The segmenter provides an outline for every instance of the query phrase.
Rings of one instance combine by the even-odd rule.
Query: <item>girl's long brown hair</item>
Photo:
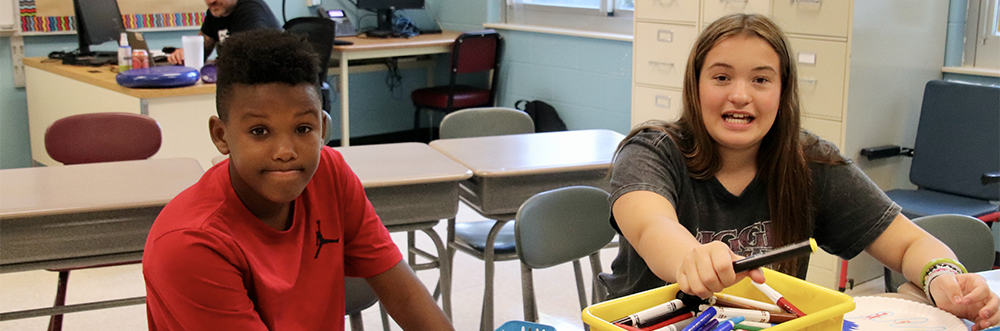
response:
[[[778,247],[806,240],[813,235],[811,177],[807,161],[831,164],[846,162],[832,145],[821,141],[816,136],[800,130],[800,108],[796,68],[788,42],[781,30],[768,18],[754,14],[733,14],[716,20],[702,32],[689,56],[684,79],[683,103],[684,109],[680,119],[673,123],[657,120],[646,122],[634,128],[618,147],[619,152],[628,139],[645,130],[657,130],[666,132],[677,144],[684,155],[690,175],[698,180],[714,177],[723,165],[714,140],[709,134],[701,118],[699,79],[707,54],[719,42],[730,37],[740,35],[758,37],[769,43],[780,59],[780,72],[782,87],[779,107],[774,124],[762,140],[757,156],[758,178],[766,183],[771,221],[770,246]],[[778,270],[787,274],[798,275],[801,261],[789,261],[775,266]]]

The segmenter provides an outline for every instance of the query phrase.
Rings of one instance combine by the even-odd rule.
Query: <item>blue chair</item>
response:
[[[909,177],[911,182],[919,187],[915,190],[898,189],[885,192],[889,197],[903,208],[902,213],[912,219],[924,216],[949,213],[973,216],[987,222],[994,221],[1000,214],[996,205],[990,202],[1000,200],[1000,124],[1000,87],[976,85],[950,81],[934,80],[926,84],[922,103],[915,144],[912,149],[898,146],[883,146],[863,149],[860,154],[871,160],[900,155],[913,157]]]

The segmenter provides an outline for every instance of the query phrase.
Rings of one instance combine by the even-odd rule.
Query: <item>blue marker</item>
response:
[[[700,330],[701,331],[711,331],[715,329],[719,324],[719,320],[714,318],[713,318],[704,325]]]
[[[732,318],[719,323],[718,327],[711,331],[730,331],[734,329],[735,324],[745,321],[745,317],[741,316],[736,317]]]
[[[682,331],[689,331],[700,330],[708,321],[713,319],[716,314],[716,309],[713,307],[709,307],[696,317],[694,321],[690,324],[685,327]]]

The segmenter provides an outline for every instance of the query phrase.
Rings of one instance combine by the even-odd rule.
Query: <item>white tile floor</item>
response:
[[[535,271],[535,286],[541,323],[551,325],[562,331],[583,330],[571,264],[567,264]],[[71,273],[67,302],[74,303],[132,297],[145,295],[140,265],[121,266],[75,271]],[[456,253],[453,285],[453,317],[456,330],[478,330],[484,283],[483,262],[462,253]],[[45,271],[0,274],[0,312],[52,306],[57,278],[56,273]],[[64,331],[85,330],[146,330],[145,305],[138,305],[64,315]],[[506,321],[523,319],[521,295],[520,266],[518,261],[497,262],[495,277],[495,328]],[[0,322],[0,330],[46,330],[48,317],[35,318]],[[882,292],[881,277],[847,291],[852,295],[864,295]],[[366,330],[382,330],[378,309],[374,306],[363,313]],[[436,269],[417,272],[427,287],[432,290],[437,280]],[[461,205],[458,218],[459,222],[483,220],[481,216]],[[604,270],[608,270],[617,249],[604,249],[601,254]],[[418,246],[433,249],[433,245],[425,235],[417,234]],[[405,247],[405,233],[393,233],[393,238],[399,247]],[[585,282],[590,285],[589,263],[584,263]],[[443,221],[436,230],[443,236],[446,227]],[[392,330],[399,330],[398,326],[392,325]]]

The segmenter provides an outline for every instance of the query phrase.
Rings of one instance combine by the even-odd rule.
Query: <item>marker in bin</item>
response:
[[[768,285],[763,283],[759,284],[755,282],[751,281],[752,285],[764,294],[777,305],[783,309],[799,317],[805,316],[806,314],[793,305],[778,292],[776,291]]]
[[[665,319],[664,317],[685,307],[685,305],[680,299],[676,299],[638,312],[614,321],[612,323],[619,323],[631,326],[638,326],[646,324],[654,324]]]
[[[707,322],[715,317],[717,311],[715,307],[709,307],[702,309],[702,313],[698,315],[693,322],[685,327],[682,331],[696,331],[701,329]]]
[[[741,316],[736,316],[738,317],[731,318],[721,322],[719,324],[713,331],[730,331],[734,329],[735,324],[742,322],[745,318]]]

